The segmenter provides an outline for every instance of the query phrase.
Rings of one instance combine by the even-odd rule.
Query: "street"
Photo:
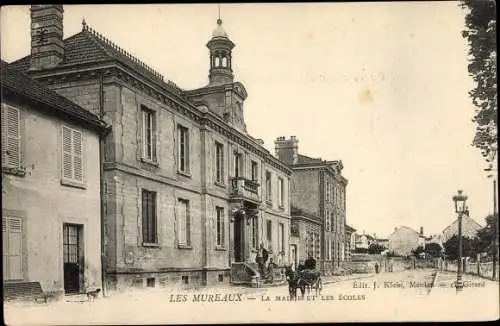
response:
[[[195,292],[169,288],[145,290],[135,290],[90,302],[57,302],[46,305],[7,304],[4,311],[7,324],[69,324],[77,322],[81,324],[124,323],[217,323],[223,313],[225,322],[303,322],[314,321],[318,322],[365,321],[397,321],[416,320],[421,321],[460,320],[490,320],[498,318],[498,282],[493,282],[468,275],[464,276],[465,287],[463,292],[457,295],[453,286],[456,274],[438,273],[436,281],[441,286],[432,288],[435,270],[412,270],[395,273],[383,273],[372,276],[328,284],[324,284],[320,295],[315,296],[313,291],[305,296],[303,300],[290,301],[288,297],[288,288],[284,286],[265,288],[223,287],[219,286],[207,288]]]

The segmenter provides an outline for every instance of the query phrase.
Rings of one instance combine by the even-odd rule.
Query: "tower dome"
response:
[[[216,38],[217,37],[221,37],[228,38],[228,34],[227,33],[224,29],[222,25],[222,20],[219,18],[217,21],[217,26],[215,30],[213,31],[212,36],[212,37]]]
[[[228,37],[227,33],[222,26],[222,21],[219,17],[217,21],[217,28],[212,32],[212,37],[207,44],[210,52],[210,65],[209,80],[211,85],[224,84],[233,83],[232,58],[232,50],[235,45]]]

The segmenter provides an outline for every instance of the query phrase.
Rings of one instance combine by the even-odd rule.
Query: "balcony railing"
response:
[[[240,177],[231,179],[231,196],[234,198],[251,199],[249,200],[260,202],[259,193],[259,187],[260,185],[256,182],[252,180],[247,179]]]

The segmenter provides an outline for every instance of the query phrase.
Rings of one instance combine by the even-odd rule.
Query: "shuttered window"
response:
[[[142,231],[143,243],[152,244],[157,243],[157,229],[156,206],[156,192],[146,191],[148,190],[142,190]]]
[[[224,247],[225,243],[225,225],[224,208],[222,207],[216,207],[216,213],[217,233],[216,242],[217,246],[222,247]]]
[[[179,171],[186,173],[190,172],[189,146],[189,130],[185,127],[178,125],[178,134],[179,144],[178,149],[179,167]]]
[[[8,217],[2,217],[2,224],[3,248],[3,275],[5,280],[19,280],[23,279],[22,248],[22,234],[23,230],[22,221],[20,218]]]
[[[65,179],[82,183],[83,181],[83,135],[81,131],[67,127],[68,126],[62,126],[62,171],[63,179]]]
[[[8,105],[2,104],[1,123],[2,149],[2,165],[13,168],[19,168],[21,161],[21,143],[20,120],[20,111],[16,108]]]
[[[143,144],[142,157],[147,160],[152,162],[156,161],[156,148],[155,135],[156,131],[155,112],[149,109],[142,105],[142,138]]]
[[[190,227],[191,223],[190,218],[189,205],[189,201],[184,199],[178,199],[178,207],[177,222],[178,244],[182,246],[191,246]]]

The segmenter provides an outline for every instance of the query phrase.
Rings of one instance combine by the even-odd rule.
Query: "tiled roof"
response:
[[[45,104],[53,109],[78,119],[83,120],[99,127],[104,127],[105,123],[101,120],[97,116],[64,97],[46,87],[40,83],[34,80],[21,71],[11,68],[10,65],[2,60],[1,63],[1,85],[2,89],[7,89],[15,93],[19,94],[39,103]]]
[[[312,158],[304,155],[298,154],[298,157],[297,164],[305,164],[316,163],[320,163],[323,161],[319,158]]]
[[[144,77],[161,84],[178,93],[183,92],[176,84],[170,81],[165,82],[162,75],[144,63],[91,28],[84,23],[82,31],[64,40],[63,42],[65,50],[63,59],[58,66],[70,66],[82,64],[95,63],[113,60],[121,63],[142,75]],[[14,68],[24,70],[30,69],[30,55],[9,64]]]

